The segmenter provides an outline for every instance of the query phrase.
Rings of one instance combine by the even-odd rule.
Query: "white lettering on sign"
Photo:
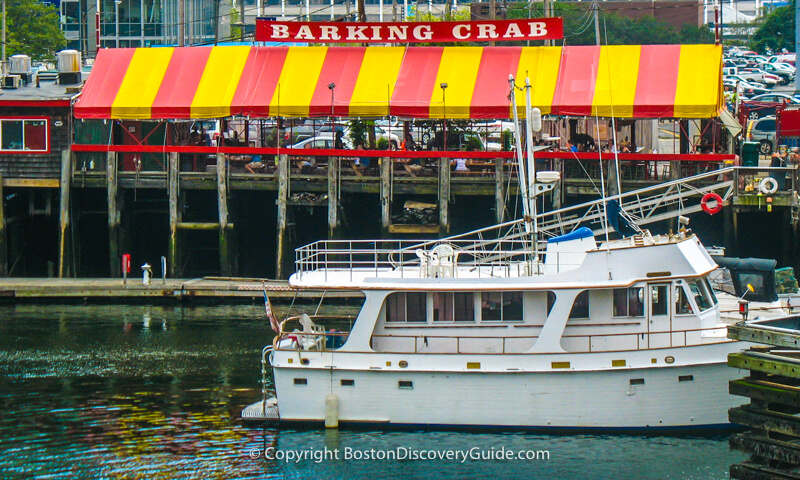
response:
[[[430,40],[433,35],[433,31],[429,25],[419,25],[413,29],[413,33],[412,34],[415,39],[422,40]]]
[[[503,36],[506,38],[518,37],[522,37],[524,36],[521,30],[517,24],[511,23],[508,27],[506,31]]]
[[[459,24],[454,27],[453,32],[453,36],[457,39],[461,40],[469,38],[470,33],[471,29],[470,25],[466,24]],[[462,32],[465,30],[464,34]]]
[[[500,37],[496,32],[496,26],[492,24],[479,24],[478,27],[479,32],[477,38],[482,39],[490,38],[494,39]]]
[[[346,39],[349,41],[367,41],[368,37],[364,33],[367,27],[368,26],[347,26],[347,35]]]
[[[371,40],[375,40],[380,41],[382,40],[381,31],[382,26],[371,26],[372,33]]]
[[[530,36],[542,36],[547,34],[547,28],[545,22],[529,22],[530,32]]]
[[[395,40],[407,40],[408,38],[407,30],[408,30],[407,24],[402,26],[388,26],[388,41]]]
[[[328,26],[324,25],[320,27],[321,31],[320,36],[320,40],[340,40],[341,38],[338,32],[338,27],[334,26]]]
[[[272,28],[272,38],[279,39],[284,39],[289,38],[288,25],[270,25]]]
[[[310,26],[306,25],[302,25],[299,29],[297,35],[296,33],[295,39],[300,40],[316,40],[311,30]]]

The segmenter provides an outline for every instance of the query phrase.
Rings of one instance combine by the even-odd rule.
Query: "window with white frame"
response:
[[[43,118],[0,118],[0,149],[4,152],[45,152],[49,151],[49,140],[47,119]]]
[[[629,288],[613,289],[613,317],[640,317],[644,315],[644,305],[643,288],[639,287]]]
[[[483,292],[481,295],[481,317],[482,321],[523,321],[523,297],[522,292]]]

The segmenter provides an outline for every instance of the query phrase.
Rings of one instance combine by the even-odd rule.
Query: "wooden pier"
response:
[[[730,466],[731,479],[750,480],[800,479],[800,419],[797,415],[800,411],[800,330],[774,329],[760,325],[739,324],[728,328],[729,338],[763,344],[743,352],[729,355],[728,363],[731,367],[749,371],[748,377],[730,382],[730,393],[749,398],[751,403],[728,410],[730,422],[749,427],[749,431],[733,435],[730,439],[730,448],[750,454],[748,461]],[[800,326],[800,315],[793,319],[794,327]]]
[[[142,277],[127,279],[127,283],[120,279],[76,279],[54,278],[0,278],[0,302],[67,303],[78,301],[88,303],[106,303],[119,304],[144,302],[149,303],[259,303],[263,301],[263,291],[266,289],[270,299],[279,302],[297,300],[317,300],[323,296],[327,299],[359,299],[364,296],[359,292],[338,291],[334,292],[310,291],[305,290],[301,292],[290,287],[286,281],[211,277],[192,279],[166,279],[154,278],[149,285],[142,284]]]

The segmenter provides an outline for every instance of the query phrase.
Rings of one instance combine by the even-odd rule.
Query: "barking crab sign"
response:
[[[337,22],[287,22],[256,19],[256,41],[273,42],[302,43],[410,43],[517,41],[557,39],[563,38],[563,23],[561,18],[539,18],[535,19],[501,20],[493,21],[433,22],[389,22],[359,23]]]

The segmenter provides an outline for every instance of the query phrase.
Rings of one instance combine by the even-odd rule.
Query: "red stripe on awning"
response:
[[[561,115],[570,115],[587,116],[591,115],[593,101],[600,54],[600,46],[572,46],[563,48],[558,79],[553,104],[553,113]]]
[[[674,113],[674,104],[678,80],[680,61],[681,45],[642,45],[641,50],[636,92],[634,101],[633,112],[633,117],[672,117]]]
[[[404,58],[390,104],[391,115],[428,118],[429,116],[431,98],[435,88],[439,88],[435,84],[444,47],[408,47]]]
[[[191,106],[204,71],[206,64],[211,52],[211,48],[176,48],[172,56],[157,94],[153,102],[151,116],[153,118],[191,118]]]
[[[472,118],[504,118],[508,116],[510,100],[508,100],[509,88],[508,75],[516,75],[518,68],[522,47],[486,47],[483,52],[470,106],[470,114]]]
[[[232,113],[237,112],[242,115],[248,115],[262,117],[270,117],[270,104],[274,96],[286,57],[289,51],[288,47],[253,47],[250,52],[241,76],[241,80],[232,101]]]
[[[309,106],[310,116],[325,116],[331,114],[331,106],[332,96],[328,84],[335,83],[334,96],[334,116],[349,116],[349,105],[359,74],[361,70],[365,52],[365,47],[332,47],[327,49],[325,58],[312,99]]]
[[[79,118],[111,118],[111,107],[122,83],[136,49],[132,48],[122,49],[100,49],[92,69],[104,73],[100,75],[90,75],[77,104],[80,108],[75,108],[75,116]]]

